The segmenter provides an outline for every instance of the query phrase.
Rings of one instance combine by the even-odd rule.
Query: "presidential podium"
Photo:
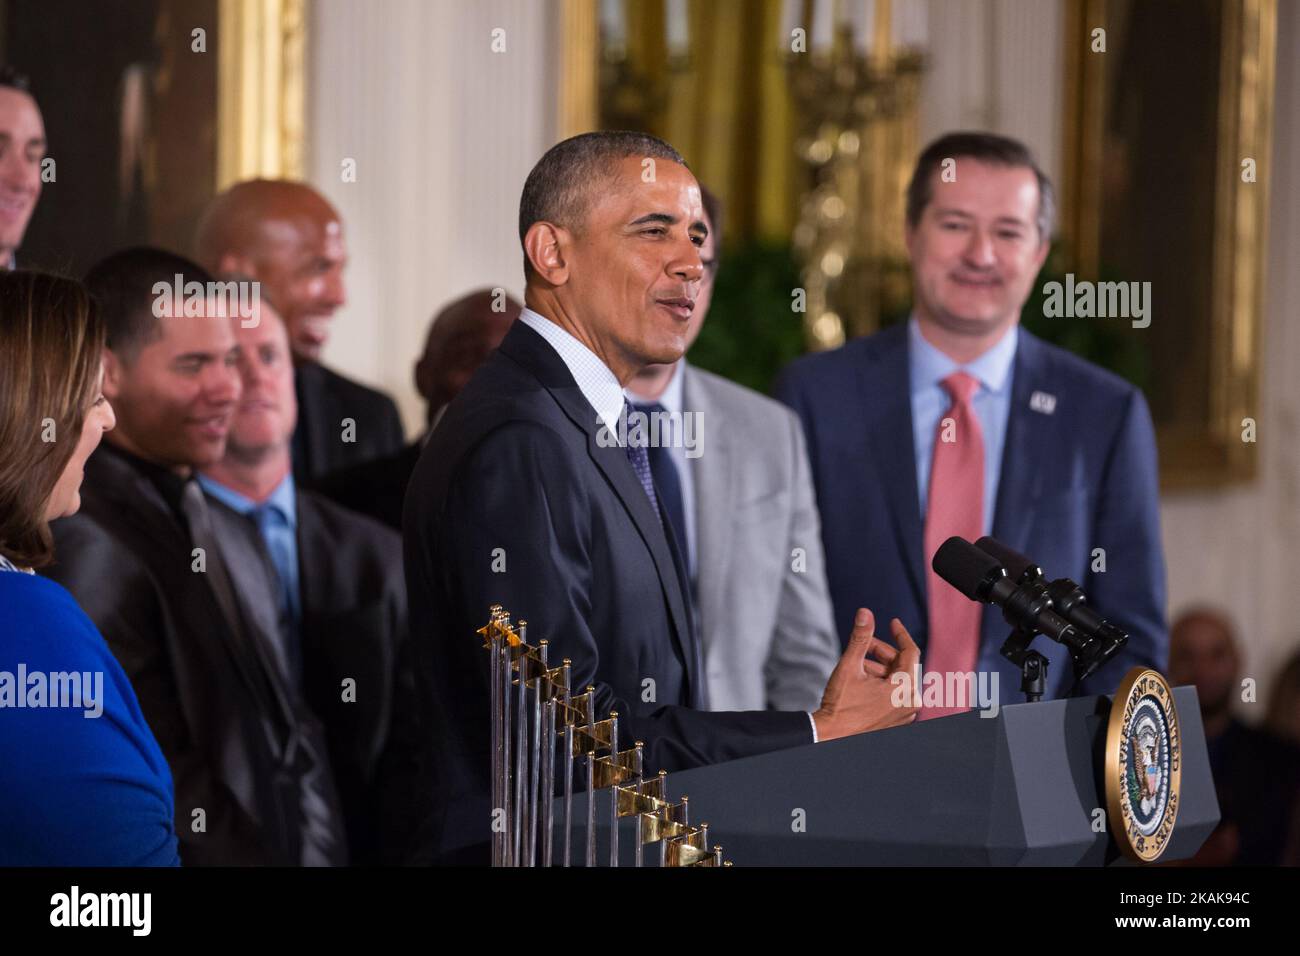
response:
[[[720,844],[736,866],[1098,866],[1131,862],[1119,852],[1106,824],[1107,797],[1103,779],[1110,697],[1098,696],[1006,706],[991,718],[974,711],[901,727],[670,774],[673,797],[688,796],[690,823],[709,823],[709,844]],[[1181,686],[1173,691],[1181,730],[1181,789],[1175,826],[1160,862],[1189,858],[1199,849],[1220,819],[1195,689]],[[595,791],[595,836],[599,861],[609,860],[610,790]],[[619,820],[619,865],[634,865],[635,819]],[[586,792],[575,796],[573,817],[579,842],[586,839]],[[646,853],[645,864],[653,866],[658,857]]]

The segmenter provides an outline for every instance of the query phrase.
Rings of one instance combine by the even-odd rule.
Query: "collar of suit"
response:
[[[612,432],[616,432],[624,407],[624,392],[615,375],[594,352],[559,325],[525,307],[519,320],[546,341],[562,361],[579,390],[599,419]]]

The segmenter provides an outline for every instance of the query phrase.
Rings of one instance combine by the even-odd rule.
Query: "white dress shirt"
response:
[[[583,395],[612,434],[617,435],[624,405],[624,392],[615,375],[594,352],[560,326],[527,308],[521,311],[520,320],[544,338],[555,350],[570,372]]]

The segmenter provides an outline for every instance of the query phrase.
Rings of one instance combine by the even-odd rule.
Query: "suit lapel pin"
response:
[[[1031,396],[1029,403],[1031,410],[1047,415],[1053,415],[1056,405],[1056,396],[1042,391],[1034,391]]]

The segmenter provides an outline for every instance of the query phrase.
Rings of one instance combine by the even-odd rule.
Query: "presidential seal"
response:
[[[1180,790],[1181,739],[1178,718],[1171,687],[1160,673],[1136,666],[1126,675],[1113,699],[1106,740],[1105,785],[1110,827],[1121,852],[1142,862],[1154,862],[1164,851],[1175,826]]]

